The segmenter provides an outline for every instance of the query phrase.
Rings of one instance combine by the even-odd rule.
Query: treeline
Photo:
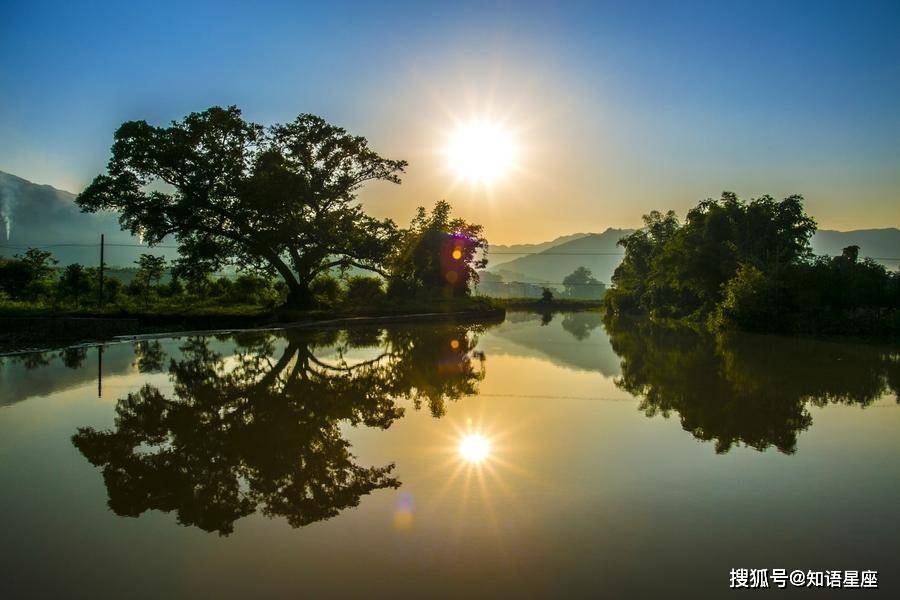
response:
[[[75,263],[62,268],[55,267],[56,261],[50,252],[31,247],[24,255],[0,259],[0,305],[70,311],[95,311],[101,309],[116,312],[133,312],[203,306],[227,306],[248,305],[256,307],[272,307],[282,302],[286,296],[285,285],[273,278],[245,272],[233,278],[208,274],[203,277],[182,278],[177,269],[169,270],[164,258],[145,254],[139,258],[134,276],[127,282],[109,274],[104,274],[101,294],[99,269]],[[336,282],[327,285],[337,288]]]
[[[286,281],[266,270],[248,266],[231,278],[212,271],[210,263],[181,260],[168,264],[164,257],[144,254],[136,261],[134,274],[128,283],[105,272],[102,287],[99,268],[73,264],[60,269],[52,253],[32,247],[22,255],[0,259],[0,305],[28,308],[122,312],[149,312],[204,308],[237,308],[270,309],[287,304],[291,291]],[[415,306],[468,296],[478,279],[476,268],[485,262],[475,255],[487,247],[479,227],[451,217],[451,206],[441,200],[429,214],[421,208],[407,229],[400,230],[396,246],[384,260],[384,266],[379,275],[365,276],[340,264],[318,274],[305,285],[309,296],[302,308],[325,310],[395,308],[402,305]]]
[[[106,174],[98,175],[75,201],[86,212],[117,210],[121,225],[152,245],[175,238],[180,256],[173,268],[187,281],[201,281],[226,267],[281,281],[286,306],[304,310],[321,306],[324,287],[335,272],[368,271],[384,281],[384,293],[399,298],[460,298],[468,296],[486,262],[484,251],[488,247],[480,226],[451,217],[449,204],[438,201],[430,215],[421,207],[407,229],[390,220],[371,217],[357,202],[357,191],[368,182],[399,184],[407,162],[380,157],[364,139],[311,114],[302,114],[290,122],[265,126],[245,120],[237,107],[211,107],[160,128],[143,121],[127,121],[116,131]],[[364,288],[375,294],[378,286],[371,281],[347,284],[347,294]]]
[[[480,273],[480,281],[477,288],[478,292],[488,296],[504,298],[545,298],[548,292],[551,298],[582,300],[600,300],[606,292],[606,286],[594,277],[591,270],[583,266],[580,266],[563,279],[561,290],[551,284],[541,284],[515,281],[506,282],[500,274],[485,271]]]
[[[838,257],[815,257],[809,243],[817,223],[805,213],[802,196],[796,195],[777,201],[768,195],[746,202],[726,191],[719,200],[706,199],[688,213],[683,224],[671,210],[666,215],[655,211],[644,217],[645,227],[618,242],[625,250],[625,258],[615,272],[604,302],[610,314],[643,314],[657,321],[669,320],[700,324],[712,328],[731,328],[763,332],[900,336],[900,275],[869,259],[860,259],[858,246],[850,246]]]

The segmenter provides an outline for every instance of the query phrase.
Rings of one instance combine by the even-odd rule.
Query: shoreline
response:
[[[242,326],[206,327],[202,328],[188,327],[155,331],[139,332],[147,327],[139,318],[50,316],[42,317],[0,318],[0,325],[10,325],[5,321],[14,322],[21,328],[28,328],[21,337],[7,341],[0,341],[0,357],[77,346],[90,347],[111,343],[122,343],[189,335],[210,335],[257,331],[271,331],[289,329],[329,329],[399,323],[440,323],[445,322],[468,323],[487,323],[502,322],[506,314],[506,308],[494,308],[443,312],[416,312],[396,314],[342,316],[325,319],[312,319],[281,322],[257,320],[257,324]],[[203,321],[208,323],[210,318],[204,317],[193,322]],[[277,315],[265,315],[270,319]]]

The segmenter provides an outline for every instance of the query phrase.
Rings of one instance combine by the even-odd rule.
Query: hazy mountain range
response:
[[[609,282],[612,273],[622,259],[622,248],[617,245],[618,240],[634,231],[629,229],[616,229],[610,228],[601,233],[578,234],[568,239],[557,243],[551,242],[543,250],[517,257],[509,255],[492,256],[493,246],[488,253],[490,261],[488,270],[502,276],[505,281],[519,281],[533,283],[561,284],[564,277],[580,266],[588,267],[597,279],[604,282]]]
[[[16,176],[0,171],[0,256],[22,253],[30,246],[43,246],[52,251],[62,265],[77,262],[87,265],[98,265],[100,234],[106,235],[106,263],[111,266],[131,266],[141,253],[164,254],[170,259],[177,257],[175,249],[148,248],[128,232],[121,231],[116,214],[110,213],[83,214],[74,203],[75,194],[44,185],[36,184]],[[634,230],[609,228],[601,233],[575,233],[541,243],[508,245],[490,245],[488,270],[502,276],[505,281],[560,284],[564,277],[580,266],[588,267],[599,281],[609,282],[613,271],[620,261],[622,250],[616,242]],[[900,258],[900,230],[894,228],[848,231],[819,230],[812,239],[813,251],[818,254],[837,255],[846,246],[854,244],[861,247],[861,255],[880,258]],[[897,268],[898,260],[881,261],[890,268]]]
[[[579,234],[541,244],[545,248],[539,251],[517,250],[524,254],[518,257],[504,253],[495,256],[489,251],[490,261],[488,271],[502,276],[504,280],[531,283],[561,284],[564,277],[580,266],[588,267],[599,281],[609,283],[614,270],[622,260],[622,248],[617,245],[618,240],[634,231],[629,229],[609,229],[601,233]],[[810,239],[813,252],[818,255],[839,255],[844,247],[856,244],[860,247],[860,255],[874,258],[890,269],[897,269],[900,261],[900,230],[896,228],[845,231],[820,230]],[[491,246],[491,251],[499,247]]]
[[[81,212],[74,202],[75,195],[46,185],[40,185],[10,174],[0,171],[0,257],[23,253],[29,246],[41,246],[53,252],[62,265],[78,262],[90,266],[99,265],[99,244],[101,234],[105,234],[106,247],[105,260],[109,266],[131,266],[141,253],[163,254],[170,258],[178,256],[176,250],[142,247],[139,240],[126,231],[122,231],[116,214],[107,212],[91,214]]]

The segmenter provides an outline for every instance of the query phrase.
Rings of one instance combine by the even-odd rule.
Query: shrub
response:
[[[382,281],[376,277],[357,276],[348,278],[346,286],[346,302],[351,305],[358,306],[366,306],[374,304],[381,300],[385,295],[382,285]]]
[[[331,307],[338,303],[341,295],[341,289],[338,281],[333,277],[326,275],[320,275],[313,279],[309,286],[309,289],[314,298],[316,304],[321,307]]]

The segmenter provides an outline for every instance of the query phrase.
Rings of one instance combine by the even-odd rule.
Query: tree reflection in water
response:
[[[386,429],[405,413],[398,400],[409,399],[417,409],[425,403],[435,417],[444,414],[446,400],[474,394],[483,375],[483,355],[472,351],[477,341],[472,327],[453,326],[437,328],[364,329],[351,332],[258,332],[236,335],[237,353],[225,356],[212,349],[211,338],[189,338],[182,346],[180,359],[171,359],[168,370],[175,391],[171,397],[149,384],[117,401],[114,431],[80,427],[72,442],[93,465],[102,467],[111,509],[118,515],[137,516],[147,510],[175,511],[179,523],[226,535],[232,532],[236,520],[258,511],[270,517],[283,515],[294,528],[332,517],[344,509],[358,504],[361,496],[382,488],[396,488],[401,484],[392,474],[394,465],[360,467],[340,431],[342,423]],[[345,358],[348,349],[374,348],[374,358],[354,362]],[[137,352],[150,366],[157,367],[160,348],[152,345]]]
[[[896,394],[900,386],[900,354],[889,348],[843,342],[827,342],[810,339],[732,334],[709,335],[690,330],[668,328],[607,316],[605,323],[614,350],[620,356],[622,375],[615,381],[619,387],[641,398],[640,408],[648,416],[678,414],[683,428],[698,439],[715,443],[716,453],[726,453],[733,446],[741,443],[761,451],[773,446],[784,453],[795,453],[798,433],[808,428],[812,421],[807,405],[821,406],[831,403],[853,404],[865,407],[889,392]]]

